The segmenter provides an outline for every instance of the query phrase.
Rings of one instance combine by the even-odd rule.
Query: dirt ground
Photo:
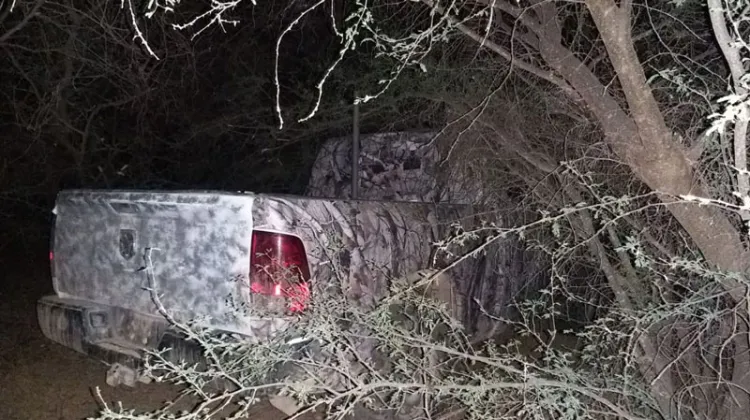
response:
[[[151,410],[161,407],[162,403],[176,396],[178,390],[171,385],[158,383],[140,384],[135,388],[109,388],[105,382],[106,366],[74,351],[51,342],[43,336],[36,321],[35,302],[40,296],[52,292],[46,258],[48,252],[43,241],[36,240],[22,244],[6,241],[0,244],[0,322],[0,420],[78,420],[97,415],[99,408],[94,390],[99,387],[105,400],[111,403],[122,401],[125,408],[139,410]],[[267,404],[254,407],[251,419],[275,420],[284,418],[284,414]]]

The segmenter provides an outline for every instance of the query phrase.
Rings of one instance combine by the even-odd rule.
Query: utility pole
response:
[[[359,160],[360,152],[359,129],[359,104],[355,101],[353,112],[353,122],[352,145],[352,175],[351,173],[352,184],[351,199],[356,201],[359,197]],[[356,90],[354,96],[356,101],[357,97],[357,93]]]

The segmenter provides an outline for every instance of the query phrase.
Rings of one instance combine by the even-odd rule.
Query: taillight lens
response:
[[[268,306],[274,306],[283,302],[286,310],[293,312],[301,312],[307,306],[310,296],[310,291],[309,287],[310,275],[306,252],[303,243],[297,236],[261,231],[254,231],[252,235],[250,274],[250,288],[253,295],[264,298]]]
[[[52,217],[52,223],[50,231],[50,237],[49,254],[50,274],[53,279],[55,276],[55,266],[54,268],[55,257],[54,253],[55,247],[55,227],[56,217]]]

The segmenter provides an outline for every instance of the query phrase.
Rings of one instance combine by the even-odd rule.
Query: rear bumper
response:
[[[74,299],[66,299],[55,296],[45,296],[37,301],[37,319],[44,336],[50,340],[111,366],[118,365],[129,368],[137,372],[142,370],[147,349],[154,350],[170,349],[164,354],[169,361],[199,363],[202,359],[200,347],[195,343],[186,340],[170,328],[166,320],[138,314],[128,310]]]
[[[148,350],[161,351],[161,355],[168,361],[175,364],[185,363],[201,366],[205,363],[202,350],[198,343],[188,340],[181,334],[173,329],[166,319],[147,315],[121,308],[94,303],[82,300],[61,298],[53,295],[43,297],[37,301],[37,316],[40,327],[45,337],[52,341],[81,353],[110,366],[107,376],[107,383],[113,387],[122,383],[134,387],[137,381],[147,382],[151,379],[142,375]],[[287,342],[296,352],[302,349],[309,353],[312,349],[310,339],[300,339]],[[278,366],[277,375],[288,375],[293,364],[288,366]],[[220,334],[228,331],[214,330]]]

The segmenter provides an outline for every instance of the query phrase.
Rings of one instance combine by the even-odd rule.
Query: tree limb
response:
[[[0,45],[6,42],[11,36],[25,27],[33,17],[37,16],[39,10],[46,0],[37,0],[32,9],[22,20],[13,27],[0,36]],[[2,18],[6,18],[3,15]]]
[[[709,14],[712,26],[722,53],[728,64],[732,78],[735,94],[742,96],[747,95],[747,90],[741,80],[746,73],[743,65],[739,46],[735,44],[733,39],[728,30],[722,0],[708,0]],[[737,171],[738,188],[737,192],[744,204],[750,204],[750,184],[747,173],[747,132],[750,119],[750,112],[747,105],[743,102],[741,111],[737,117],[734,128],[734,164]],[[744,222],[750,220],[750,212],[741,210],[740,215]]]
[[[456,19],[452,16],[446,14],[444,8],[435,4],[432,0],[423,0],[421,1],[439,13],[445,15],[451,25],[470,38],[480,44],[480,46],[488,48],[510,63],[510,64],[535,75],[559,87],[570,95],[576,96],[575,92],[565,80],[556,75],[553,71],[545,70],[527,62],[516,59],[510,52],[501,46],[481,35]]]

